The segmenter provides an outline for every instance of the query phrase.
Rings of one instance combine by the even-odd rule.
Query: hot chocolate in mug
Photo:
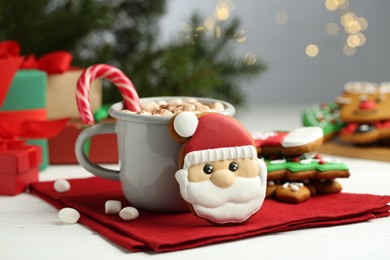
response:
[[[119,102],[110,107],[109,112],[110,116],[116,119],[116,123],[106,124],[97,124],[83,130],[76,141],[75,150],[77,159],[81,166],[93,174],[97,176],[113,180],[119,180],[124,194],[129,203],[138,208],[148,210],[162,212],[174,212],[187,211],[188,207],[181,197],[178,184],[175,179],[175,174],[178,169],[178,157],[181,147],[181,145],[174,141],[169,134],[168,127],[171,116],[152,115],[131,113],[123,111],[123,103]],[[115,133],[117,136],[119,160],[119,170],[107,169],[90,161],[83,151],[84,144],[91,136],[108,133]],[[217,112],[229,116],[233,116],[235,112],[234,106],[226,102],[214,99],[206,98],[196,98],[196,100],[206,105],[210,105],[216,102],[220,102],[224,106],[224,110]],[[156,97],[152,98],[140,98],[141,103],[153,101],[167,101],[175,99],[185,99],[189,97]]]

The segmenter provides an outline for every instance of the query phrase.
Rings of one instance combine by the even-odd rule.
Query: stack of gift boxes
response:
[[[12,41],[0,42],[0,195],[15,195],[26,190],[28,184],[39,180],[39,170],[44,170],[51,164],[77,164],[74,149],[74,145],[78,135],[83,128],[76,105],[75,96],[76,83],[83,69],[71,67],[72,56],[68,53],[60,51],[47,54],[37,60],[33,56],[25,57],[19,56],[20,49],[18,44]],[[93,137],[84,149],[89,155],[91,160],[97,163],[117,163],[116,136],[112,135]],[[93,111],[97,114],[100,120],[109,122],[113,120],[107,117],[107,106],[102,106],[102,82],[96,79],[90,89],[90,98]]]

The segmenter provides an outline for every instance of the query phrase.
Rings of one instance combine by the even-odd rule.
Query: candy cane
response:
[[[83,123],[87,125],[91,125],[95,123],[92,112],[89,97],[89,88],[92,82],[96,79],[100,78],[104,78],[110,80],[120,91],[124,100],[124,105],[126,109],[136,112],[140,110],[141,108],[138,95],[133,84],[125,74],[120,70],[110,65],[104,64],[97,64],[90,67],[83,71],[77,82],[76,95],[76,100],[79,112]]]

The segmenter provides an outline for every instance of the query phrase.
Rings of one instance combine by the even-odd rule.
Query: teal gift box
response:
[[[18,70],[9,88],[3,104],[0,109],[0,118],[8,120],[18,121],[29,120],[40,120],[47,121],[46,97],[47,93],[47,75],[44,71],[30,69],[28,70]],[[49,161],[48,144],[47,139],[26,140],[28,144],[38,145],[42,147],[42,162],[40,165],[40,170],[45,169],[48,165]]]

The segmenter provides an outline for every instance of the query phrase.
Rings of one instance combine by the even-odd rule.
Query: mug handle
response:
[[[88,157],[85,153],[83,147],[87,140],[94,135],[103,134],[115,133],[115,123],[109,123],[107,124],[97,124],[83,130],[79,135],[76,141],[75,146],[75,151],[76,157],[80,165],[88,171],[96,176],[101,177],[112,180],[119,180],[119,171],[115,170],[107,169],[97,164],[90,161]]]

